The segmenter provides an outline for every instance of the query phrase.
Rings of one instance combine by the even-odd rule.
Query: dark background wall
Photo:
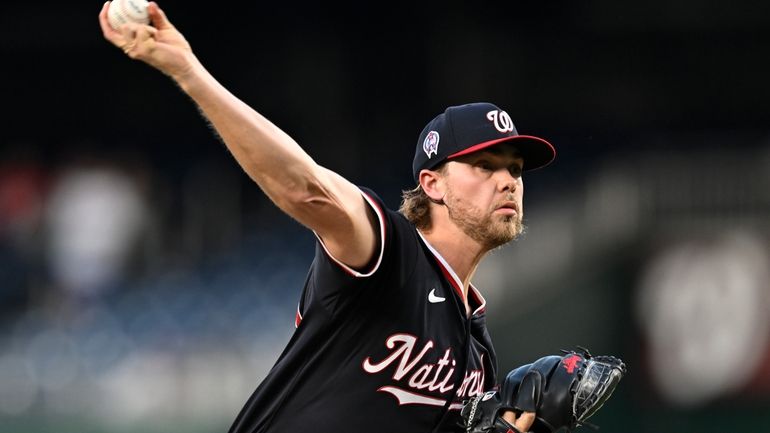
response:
[[[767,122],[768,63],[764,61],[770,35],[767,6],[762,2],[743,1],[727,6],[684,1],[631,4],[597,1],[527,3],[515,2],[452,2],[408,4],[320,4],[301,2],[222,4],[200,8],[174,1],[162,5],[190,41],[203,62],[228,88],[292,133],[314,156],[352,177],[381,179],[397,170],[398,181],[409,184],[408,164],[417,134],[426,121],[449,104],[488,99],[506,107],[521,130],[547,136],[562,144],[560,158],[579,157],[630,146],[633,137],[661,130],[758,129]],[[144,65],[130,61],[101,38],[93,14],[84,6],[73,7],[59,2],[7,4],[2,19],[3,91],[6,116],[4,139],[9,146],[26,141],[49,159],[66,153],[75,141],[87,141],[100,150],[117,145],[103,142],[119,140],[165,165],[202,154],[222,155],[194,108],[166,78]]]

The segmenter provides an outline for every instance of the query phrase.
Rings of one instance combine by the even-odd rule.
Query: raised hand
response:
[[[104,4],[99,16],[100,25],[105,38],[131,58],[145,62],[169,76],[177,80],[190,71],[195,59],[190,45],[184,37],[171,23],[167,18],[165,14],[155,2],[148,2],[148,14],[150,18],[150,25],[131,23],[124,24],[118,29],[113,29],[108,22],[107,14],[110,2]]]

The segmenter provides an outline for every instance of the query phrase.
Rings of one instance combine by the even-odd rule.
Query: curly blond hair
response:
[[[430,199],[420,185],[418,184],[414,189],[402,191],[402,202],[398,211],[403,215],[420,230],[427,231],[431,229],[432,223],[430,209],[431,197]],[[446,165],[443,164],[432,170],[441,174],[445,174]]]
[[[404,190],[402,193],[402,201],[399,210],[405,217],[419,229],[425,231],[429,230],[431,227],[430,205],[431,201],[420,185],[411,190]]]

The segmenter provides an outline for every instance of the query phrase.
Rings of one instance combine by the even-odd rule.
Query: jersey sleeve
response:
[[[363,278],[372,276],[378,270],[382,260],[385,247],[386,232],[389,226],[385,212],[386,209],[379,198],[373,192],[369,191],[361,190],[362,195],[375,214],[378,225],[378,246],[373,257],[367,265],[361,270],[356,270],[343,263],[331,254],[321,238],[314,232],[318,244],[328,260],[337,265],[342,271],[355,278]]]
[[[413,270],[417,241],[416,231],[400,214],[387,208],[381,199],[372,191],[366,188],[360,188],[363,196],[376,216],[377,223],[378,243],[375,253],[368,264],[361,269],[354,269],[334,257],[328,250],[321,239],[317,236],[315,257],[308,273],[304,289],[298,306],[295,323],[297,327],[309,312],[329,317],[336,314],[352,302],[366,302],[366,297],[374,291],[398,291],[404,276]]]

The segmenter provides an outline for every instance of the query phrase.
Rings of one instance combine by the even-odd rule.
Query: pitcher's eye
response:
[[[523,172],[523,167],[519,164],[515,164],[509,167],[509,171],[513,177],[521,177]]]
[[[479,161],[474,165],[484,171],[491,171],[494,169],[492,165],[492,164],[487,161],[481,160],[483,161]]]

